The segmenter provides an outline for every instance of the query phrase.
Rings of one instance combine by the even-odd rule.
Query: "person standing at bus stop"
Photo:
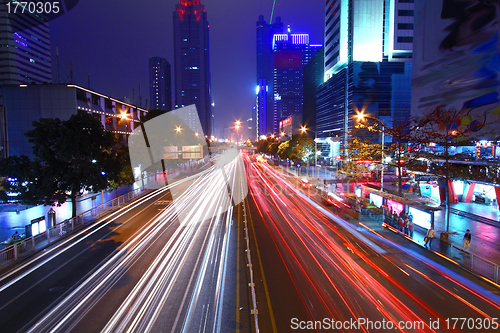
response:
[[[465,234],[463,238],[463,244],[462,249],[466,251],[469,251],[471,239],[471,234],[469,229],[467,229]]]

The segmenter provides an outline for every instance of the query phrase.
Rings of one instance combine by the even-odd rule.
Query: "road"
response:
[[[500,315],[500,297],[497,289],[456,269],[452,264],[421,248],[401,245],[384,238],[373,232],[360,231],[311,200],[304,192],[288,182],[262,159],[245,157],[250,194],[249,205],[251,209],[259,252],[273,254],[274,260],[262,260],[261,268],[265,279],[256,286],[260,289],[269,291],[260,296],[260,305],[269,316],[261,315],[261,325],[266,328],[265,332],[288,332],[296,328],[316,328],[304,331],[331,332],[333,327],[342,328],[344,332],[385,332],[396,331],[413,332],[482,332],[489,331],[484,327],[496,328]],[[271,285],[288,284],[287,291],[273,292]],[[456,321],[452,318],[467,318]]]
[[[239,191],[244,174],[242,159],[236,158],[222,168],[215,166],[204,173],[153,192],[130,204],[38,254],[0,277],[0,325],[2,332],[147,332],[225,332],[241,324],[234,321],[241,315],[237,301],[245,304],[246,293],[242,292],[236,262],[240,263],[238,245],[238,213],[232,204],[238,200],[232,193]],[[250,330],[239,326],[241,333]],[[242,317],[242,322],[250,322]]]

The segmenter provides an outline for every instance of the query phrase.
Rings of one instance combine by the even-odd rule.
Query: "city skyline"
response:
[[[143,108],[148,97],[148,58],[156,56],[164,57],[173,65],[173,28],[172,13],[178,1],[171,0],[148,6],[132,3],[118,12],[111,2],[103,4],[93,0],[80,3],[70,12],[51,22],[51,44],[53,59],[53,77],[57,77],[57,61],[54,48],[59,47],[60,79],[69,83],[69,64],[72,63],[75,83],[86,86],[90,75],[90,88],[132,103],[132,96],[138,104],[140,83]],[[215,126],[221,128],[230,124],[237,119],[247,119],[251,117],[251,110],[255,102],[255,77],[256,55],[255,40],[256,34],[255,23],[261,13],[268,22],[272,11],[272,1],[236,4],[228,1],[202,2],[209,15],[210,29],[210,54],[212,85],[212,93],[214,104]],[[323,25],[324,4],[318,3],[312,6],[297,0],[276,3],[272,20],[281,15],[284,25],[290,25],[293,33],[309,33],[312,44],[322,44],[324,31]],[[116,82],[112,78],[121,72],[125,79]],[[90,19],[94,22],[85,29],[77,29],[83,25],[87,25]],[[116,14],[118,18],[110,20],[109,17]]]

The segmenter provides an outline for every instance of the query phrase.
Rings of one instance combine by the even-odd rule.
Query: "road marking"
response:
[[[241,223],[241,212],[242,208],[240,204],[238,210],[237,239],[237,258],[236,281],[236,333],[240,333],[240,314],[239,316],[240,309],[239,311],[240,305],[240,291],[239,282],[240,276],[239,272],[240,268],[240,239],[241,227],[240,229]]]
[[[264,285],[264,289],[266,297],[266,299],[269,309],[269,313],[271,318],[271,322],[273,330],[274,333],[277,333],[277,330],[273,312],[271,303],[268,289],[264,271],[261,259],[260,253],[256,236],[250,210],[248,203],[248,199],[246,197],[245,199],[246,204],[247,202],[248,212],[248,217],[250,221],[250,225],[252,229],[253,236],[255,241],[256,249],[258,259],[260,268],[262,273],[262,280]]]

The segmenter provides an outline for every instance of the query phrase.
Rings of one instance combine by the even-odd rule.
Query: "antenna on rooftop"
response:
[[[142,107],[142,101],[141,90],[141,86],[139,83],[138,86],[139,90],[138,88],[139,97],[138,100],[139,98],[138,105],[140,107]]]
[[[57,70],[56,83],[59,84],[60,82],[60,70],[59,53],[58,46],[56,46],[56,50],[57,64]]]
[[[274,0],[273,3],[272,10],[270,18],[269,24],[272,24],[272,19],[274,11],[276,0]]]
[[[73,70],[72,63],[70,63],[70,74],[69,76],[71,85],[72,84],[74,84]],[[65,78],[67,79],[63,82],[66,82],[68,78]]]

